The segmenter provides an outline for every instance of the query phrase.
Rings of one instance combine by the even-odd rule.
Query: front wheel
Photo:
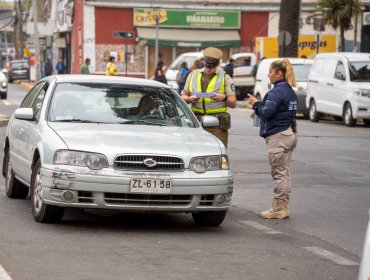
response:
[[[23,199],[26,198],[29,192],[29,188],[23,184],[15,178],[15,174],[11,166],[10,161],[10,152],[8,148],[5,152],[5,163],[5,192],[8,198],[19,198]]]
[[[43,195],[41,177],[41,163],[39,159],[34,167],[32,174],[31,185],[31,193],[32,211],[34,219],[38,222],[43,223],[56,223],[60,222],[63,216],[64,212],[64,208],[59,207],[52,205],[45,204],[43,200]]]
[[[206,212],[192,213],[193,219],[196,225],[199,226],[207,226],[216,227],[220,225],[223,222],[226,215],[227,211],[208,211],[210,212]]]
[[[310,101],[309,112],[309,119],[313,122],[318,122],[320,118],[320,114],[321,115],[318,111],[317,113],[316,105],[314,100],[312,100]]]
[[[343,119],[346,126],[351,127],[355,125],[357,121],[357,120],[353,118],[352,109],[350,104],[348,103],[347,103],[344,108]]]
[[[370,126],[370,119],[363,119],[364,123],[366,126]]]

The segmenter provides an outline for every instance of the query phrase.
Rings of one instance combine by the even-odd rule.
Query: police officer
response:
[[[225,73],[225,71],[219,67],[223,53],[219,48],[208,47],[203,52],[203,56],[204,68],[194,70],[187,78],[186,83],[182,92],[182,96],[186,103],[191,103],[191,110],[200,118],[205,115],[215,115],[219,120],[219,127],[204,128],[208,131],[220,139],[227,148],[228,141],[228,130],[231,125],[231,120],[230,115],[227,111],[227,107],[234,108],[236,107],[235,85],[231,77]]]

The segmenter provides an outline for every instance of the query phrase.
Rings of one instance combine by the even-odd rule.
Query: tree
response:
[[[287,32],[291,37],[291,42],[285,46],[284,44],[279,44],[279,57],[283,57],[285,54],[285,57],[298,57],[298,44],[299,30],[300,12],[301,0],[282,0],[280,4],[280,8],[279,31],[279,35],[283,31]]]
[[[335,30],[340,29],[340,51],[345,51],[345,43],[344,32],[352,27],[351,21],[354,16],[355,18],[361,14],[361,9],[363,5],[360,0],[320,0],[318,4],[318,8],[322,13],[324,17],[325,23],[330,24]]]

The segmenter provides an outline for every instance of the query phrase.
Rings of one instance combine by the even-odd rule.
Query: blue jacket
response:
[[[280,80],[275,83],[273,88],[269,91],[266,94],[262,101],[258,101],[254,103],[253,108],[257,116],[261,118],[260,136],[265,138],[269,136],[283,131],[287,129],[291,126],[296,115],[297,105],[297,97],[291,86],[284,80]]]

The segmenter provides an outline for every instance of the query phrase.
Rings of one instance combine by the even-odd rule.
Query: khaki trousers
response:
[[[282,132],[277,133],[273,135],[266,137],[266,143],[268,147],[268,155],[269,161],[271,168],[271,173],[274,183],[274,189],[275,197],[279,199],[289,199],[289,195],[291,191],[291,186],[290,167],[293,150],[294,150],[297,144],[297,137],[295,133],[291,130],[293,129],[289,128]]]
[[[219,127],[208,127],[204,129],[206,130],[217,137],[225,146],[227,149],[228,139],[228,130],[225,130]]]

